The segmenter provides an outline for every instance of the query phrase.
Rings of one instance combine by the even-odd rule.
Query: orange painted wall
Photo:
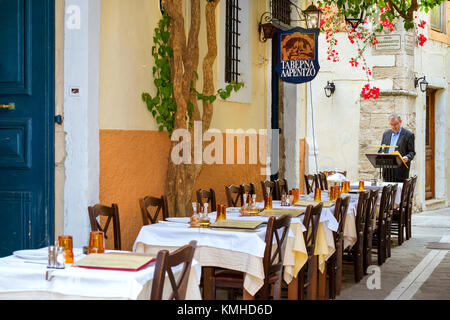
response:
[[[160,196],[165,193],[167,166],[169,160],[170,142],[167,132],[123,130],[100,130],[100,202],[105,205],[118,204],[120,217],[122,244],[122,250],[130,250],[142,226],[142,222],[138,199],[147,195]],[[260,183],[266,177],[260,175],[261,165],[225,165],[204,165],[200,176],[196,183],[195,190],[202,188],[215,190],[218,203],[226,204],[225,186],[231,184],[254,183],[257,189],[257,201],[262,201],[262,194]],[[108,249],[113,249],[112,239],[108,239],[105,244]]]

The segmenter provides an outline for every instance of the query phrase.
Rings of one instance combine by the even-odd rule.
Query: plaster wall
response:
[[[130,249],[142,225],[138,199],[147,195],[160,196],[165,193],[167,164],[169,159],[170,142],[167,132],[158,132],[156,122],[141,99],[141,93],[147,92],[154,96],[156,90],[153,83],[152,69],[154,65],[151,53],[154,30],[161,16],[157,1],[143,0],[124,1],[120,0],[101,0],[100,36],[100,80],[99,89],[100,173],[99,201],[107,205],[118,203],[122,230],[122,240],[124,249]],[[243,34],[248,38],[246,68],[247,72],[244,89],[227,101],[217,100],[214,105],[214,112],[211,127],[224,133],[228,129],[265,129],[267,121],[266,106],[268,85],[266,68],[268,63],[266,46],[257,39],[257,15],[265,11],[265,4],[261,1],[251,1],[247,6],[249,14]],[[255,183],[258,189],[258,201],[262,201],[259,184],[261,180],[265,180],[266,176],[261,174],[261,166],[247,163],[243,165],[205,165],[195,188],[215,188],[218,203],[226,203],[224,186],[230,184]],[[204,2],[202,2],[202,21],[199,36],[200,53],[199,76],[197,87],[200,91],[203,86],[202,77],[202,62],[207,50],[204,11]],[[216,15],[219,52],[223,52],[224,41],[223,36],[224,19],[223,4],[217,8]],[[219,54],[214,67],[214,76],[217,89],[222,88],[221,80],[223,65],[223,57]],[[190,18],[189,1],[182,1],[186,28],[189,28]]]
[[[87,211],[87,207],[98,202],[99,188],[99,153],[98,130],[98,75],[100,4],[100,0],[66,0],[66,13],[74,14],[81,20],[78,27],[65,23],[64,70],[64,112],[65,120],[64,124],[66,152],[65,165],[64,203],[64,233],[72,235],[74,240],[74,246],[80,247],[88,244],[90,227]],[[71,88],[79,88],[79,95],[71,92]]]

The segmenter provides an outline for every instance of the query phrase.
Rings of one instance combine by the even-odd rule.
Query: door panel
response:
[[[427,98],[426,111],[426,132],[425,139],[426,145],[425,149],[426,153],[426,160],[425,175],[426,179],[425,194],[426,200],[433,199],[435,198],[435,91],[428,90],[426,100]]]
[[[31,53],[31,12],[30,13],[31,6],[24,0],[2,0],[0,3],[0,56],[3,62],[9,62],[0,64],[0,94],[31,94],[31,65],[30,61]]]
[[[54,3],[50,0],[0,0],[0,105],[14,104],[14,109],[0,108],[0,256],[10,255],[14,250],[43,247],[53,242],[54,200],[54,87]]]

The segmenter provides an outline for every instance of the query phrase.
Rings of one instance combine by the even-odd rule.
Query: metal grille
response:
[[[233,81],[237,82],[240,75],[239,70],[239,51],[240,49],[238,40],[240,35],[239,30],[239,25],[241,22],[239,19],[239,13],[241,9],[239,6],[239,0],[226,0],[226,46],[225,69],[225,82],[229,83]]]
[[[277,20],[287,25],[291,25],[291,4],[290,0],[272,0],[272,18]]]

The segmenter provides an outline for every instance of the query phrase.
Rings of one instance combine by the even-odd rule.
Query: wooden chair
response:
[[[269,218],[266,231],[265,243],[266,243],[263,260],[264,272],[264,283],[262,287],[255,296],[264,300],[269,300],[271,293],[271,286],[273,286],[273,299],[278,300],[281,298],[281,286],[284,254],[291,221],[290,215],[284,215],[277,219],[274,216]],[[240,272],[222,269],[215,273],[213,282],[214,286],[213,293],[217,288],[234,289],[242,289],[244,281],[244,274]],[[276,247],[272,246],[276,243]]]
[[[390,192],[392,185],[388,185],[383,187],[377,220],[373,235],[373,239],[372,244],[373,242],[372,253],[377,253],[377,261],[379,266],[385,262],[386,258],[386,219],[388,208],[388,200]]]
[[[250,184],[241,184],[241,190],[242,194],[248,193],[246,194],[250,195],[256,194],[256,189],[254,184],[252,183],[248,183]]]
[[[391,256],[391,234],[393,215],[394,208],[396,195],[397,194],[398,186],[397,184],[393,184],[389,195],[388,198],[387,210],[386,221],[386,258],[392,257]]]
[[[117,204],[112,204],[112,207],[105,206],[101,204],[96,204],[96,205],[88,207],[88,211],[90,222],[91,227],[91,231],[100,231],[104,232],[105,239],[108,239],[107,232],[109,227],[112,219],[113,225],[114,250],[121,250],[121,236],[120,227],[119,212]],[[104,226],[102,227],[99,222],[98,217],[107,217],[107,219]]]
[[[277,191],[280,198],[280,200],[283,193],[285,193],[287,196],[289,193],[289,191],[287,179],[279,179],[275,181]]]
[[[320,186],[321,190],[328,190],[328,184],[327,177],[324,172],[319,172],[318,177],[319,183],[320,181]]]
[[[397,241],[398,245],[402,245],[405,239],[405,231],[406,223],[405,225],[407,211],[408,207],[408,194],[412,179],[410,178],[404,180],[402,190],[401,196],[400,203],[398,208],[394,209],[392,218],[392,222],[391,235],[397,235]]]
[[[404,216],[406,217],[405,222],[405,227],[406,231],[405,233],[406,237],[406,241],[410,239],[412,235],[411,220],[412,213],[414,202],[414,196],[415,188],[417,180],[417,175],[413,177],[412,177],[408,194],[408,205],[407,214]]]
[[[227,206],[230,207],[242,207],[243,205],[243,201],[242,190],[241,186],[234,185],[230,185],[225,187],[226,194],[227,198]]]
[[[318,175],[314,174],[315,175],[306,175],[305,173],[304,177],[305,181],[306,194],[309,194],[315,191],[316,188],[320,188],[319,180]]]
[[[262,192],[263,194],[263,200],[266,195],[267,195],[267,191],[268,187],[270,189],[270,193],[272,196],[272,200],[281,200],[281,198],[278,192],[276,185],[277,184],[273,181],[265,180],[267,181],[261,181]]]
[[[317,293],[317,256],[314,255],[316,243],[318,227],[320,222],[320,218],[323,206],[322,202],[315,206],[308,206],[304,215],[303,224],[306,227],[307,231],[303,232],[304,239],[308,256],[305,264],[298,273],[298,300],[315,300]]]
[[[350,201],[350,196],[343,198],[338,198],[335,205],[334,215],[338,223],[338,230],[335,232],[333,232],[335,247],[335,251],[333,255],[327,260],[327,271],[329,278],[329,299],[335,299],[337,295],[339,295],[341,290],[342,274],[342,264],[344,236],[344,230],[347,213]]]
[[[204,201],[202,200],[207,199],[207,201],[205,202],[209,203],[209,207],[211,212],[215,211],[216,209],[216,198],[215,191],[212,189],[208,190],[204,189],[198,189],[196,193],[197,198],[197,202],[200,203],[200,206],[203,207]]]
[[[366,213],[365,235],[363,249],[364,247],[363,266],[365,276],[367,273],[367,269],[372,263],[372,254],[373,240],[374,224],[376,220],[377,200],[378,202],[379,190],[377,189],[375,190],[370,190],[370,193]]]
[[[162,215],[162,220],[165,221],[168,217],[168,207],[167,200],[165,196],[161,196],[161,198],[151,197],[152,196],[147,196],[144,198],[139,199],[139,203],[143,222],[143,225],[148,225],[157,223],[160,212]]]
[[[182,247],[171,253],[167,250],[162,250],[158,252],[155,265],[155,270],[152,285],[151,295],[150,300],[162,300],[166,275],[168,276],[172,290],[169,300],[185,300],[186,296],[187,286],[191,268],[193,258],[197,244],[197,241],[193,240],[189,244]],[[173,272],[173,268],[183,263],[183,267],[177,281]]]
[[[369,191],[360,192],[357,207],[357,211],[355,221],[357,240],[353,247],[348,249],[344,250],[343,260],[345,264],[353,266],[354,272],[354,278],[356,283],[360,282],[364,275],[363,259],[364,253],[364,234],[366,222],[367,212],[367,208],[369,201]]]

